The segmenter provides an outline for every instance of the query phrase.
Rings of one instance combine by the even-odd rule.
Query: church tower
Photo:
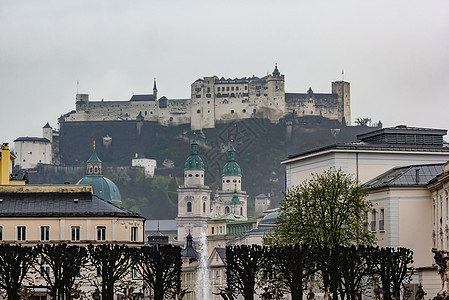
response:
[[[222,172],[222,188],[217,194],[212,204],[213,212],[213,216],[215,217],[231,213],[247,217],[247,200],[248,196],[245,191],[242,191],[242,174],[241,169],[236,160],[236,151],[232,144],[232,142],[228,150],[228,161],[224,166]]]
[[[203,161],[198,154],[198,144],[196,140],[196,136],[195,133],[190,146],[190,155],[185,162],[184,173],[184,184],[178,188],[178,205],[177,228],[178,234],[177,238],[180,242],[185,240],[189,230],[193,238],[198,238],[207,232],[207,221],[210,217],[210,195],[211,191],[208,186],[204,186],[204,173],[205,169]]]

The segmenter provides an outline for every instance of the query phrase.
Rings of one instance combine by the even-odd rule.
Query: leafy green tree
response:
[[[14,300],[19,300],[19,292],[27,275],[30,268],[34,264],[35,258],[35,252],[32,247],[18,245],[0,244],[0,290],[4,290],[7,296],[7,299]]]
[[[276,245],[291,245],[298,244],[303,245],[320,246],[324,245],[331,248],[335,246],[349,246],[353,244],[372,244],[375,239],[374,235],[367,229],[365,215],[371,208],[371,204],[365,200],[366,193],[358,182],[354,181],[351,177],[340,170],[330,170],[320,174],[314,174],[311,180],[307,180],[300,185],[292,188],[285,194],[285,198],[282,202],[274,231],[270,236],[270,243]]]
[[[328,170],[321,174],[314,174],[312,179],[304,181],[301,185],[292,188],[285,194],[285,198],[282,202],[274,231],[269,237],[268,242],[274,245],[308,245],[322,250],[321,255],[317,261],[318,268],[321,272],[323,282],[325,289],[329,288],[336,298],[338,293],[337,289],[340,281],[335,275],[338,262],[334,249],[340,246],[349,246],[355,244],[372,244],[375,239],[373,234],[368,230],[366,222],[366,214],[371,208],[371,204],[365,200],[366,193],[358,182],[354,181],[351,176],[340,170]]]

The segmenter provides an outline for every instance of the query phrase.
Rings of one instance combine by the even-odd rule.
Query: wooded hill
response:
[[[107,121],[103,122],[65,122],[60,124],[59,157],[62,166],[69,170],[75,167],[84,167],[92,151],[93,140],[96,140],[96,151],[104,165],[104,175],[115,182],[120,190],[124,206],[134,211],[140,212],[149,219],[174,219],[177,214],[177,186],[182,184],[184,163],[190,152],[190,142],[193,133],[188,125],[166,127],[150,122],[126,121]],[[285,119],[276,124],[262,119],[237,120],[227,123],[219,124],[214,128],[196,132],[199,145],[199,154],[205,163],[206,171],[205,183],[210,186],[213,192],[220,187],[222,168],[227,161],[227,150],[232,139],[236,150],[236,159],[242,170],[242,187],[249,195],[248,214],[254,213],[254,197],[261,193],[270,194],[275,207],[283,196],[285,177],[285,167],[279,163],[289,155],[336,143],[356,140],[356,135],[373,129],[365,126],[344,126],[320,117],[307,117],[309,118]],[[144,177],[143,173],[131,168],[123,168],[131,165],[131,161],[136,153],[157,160],[156,176],[151,179]],[[29,175],[33,183],[62,183],[66,181],[77,183],[72,174],[53,173],[47,167],[45,172],[37,172]]]

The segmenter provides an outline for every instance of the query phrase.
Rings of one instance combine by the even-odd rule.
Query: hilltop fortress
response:
[[[159,98],[155,80],[152,94],[133,95],[129,101],[89,101],[89,94],[76,94],[76,109],[60,117],[58,122],[133,120],[155,122],[165,126],[175,126],[183,124],[191,124],[191,130],[197,130],[207,128],[214,128],[217,122],[224,122],[237,119],[265,118],[275,122],[288,115],[299,117],[306,116],[319,116],[332,120],[338,120],[341,124],[350,125],[351,120],[350,105],[350,83],[343,81],[332,82],[332,90],[330,94],[314,93],[311,88],[305,93],[285,93],[285,76],[275,67],[273,73],[261,78],[257,77],[227,79],[214,76],[196,80],[191,86],[191,97],[187,99],[169,99],[164,96]]]

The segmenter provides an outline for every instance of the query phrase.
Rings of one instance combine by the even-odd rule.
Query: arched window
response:
[[[207,203],[203,202],[203,211],[205,214],[206,210],[206,204]]]
[[[192,212],[192,203],[191,202],[187,202],[187,212]]]
[[[227,205],[225,208],[225,213],[228,214],[230,213],[230,209]]]
[[[240,207],[240,215],[243,216],[243,207]]]

